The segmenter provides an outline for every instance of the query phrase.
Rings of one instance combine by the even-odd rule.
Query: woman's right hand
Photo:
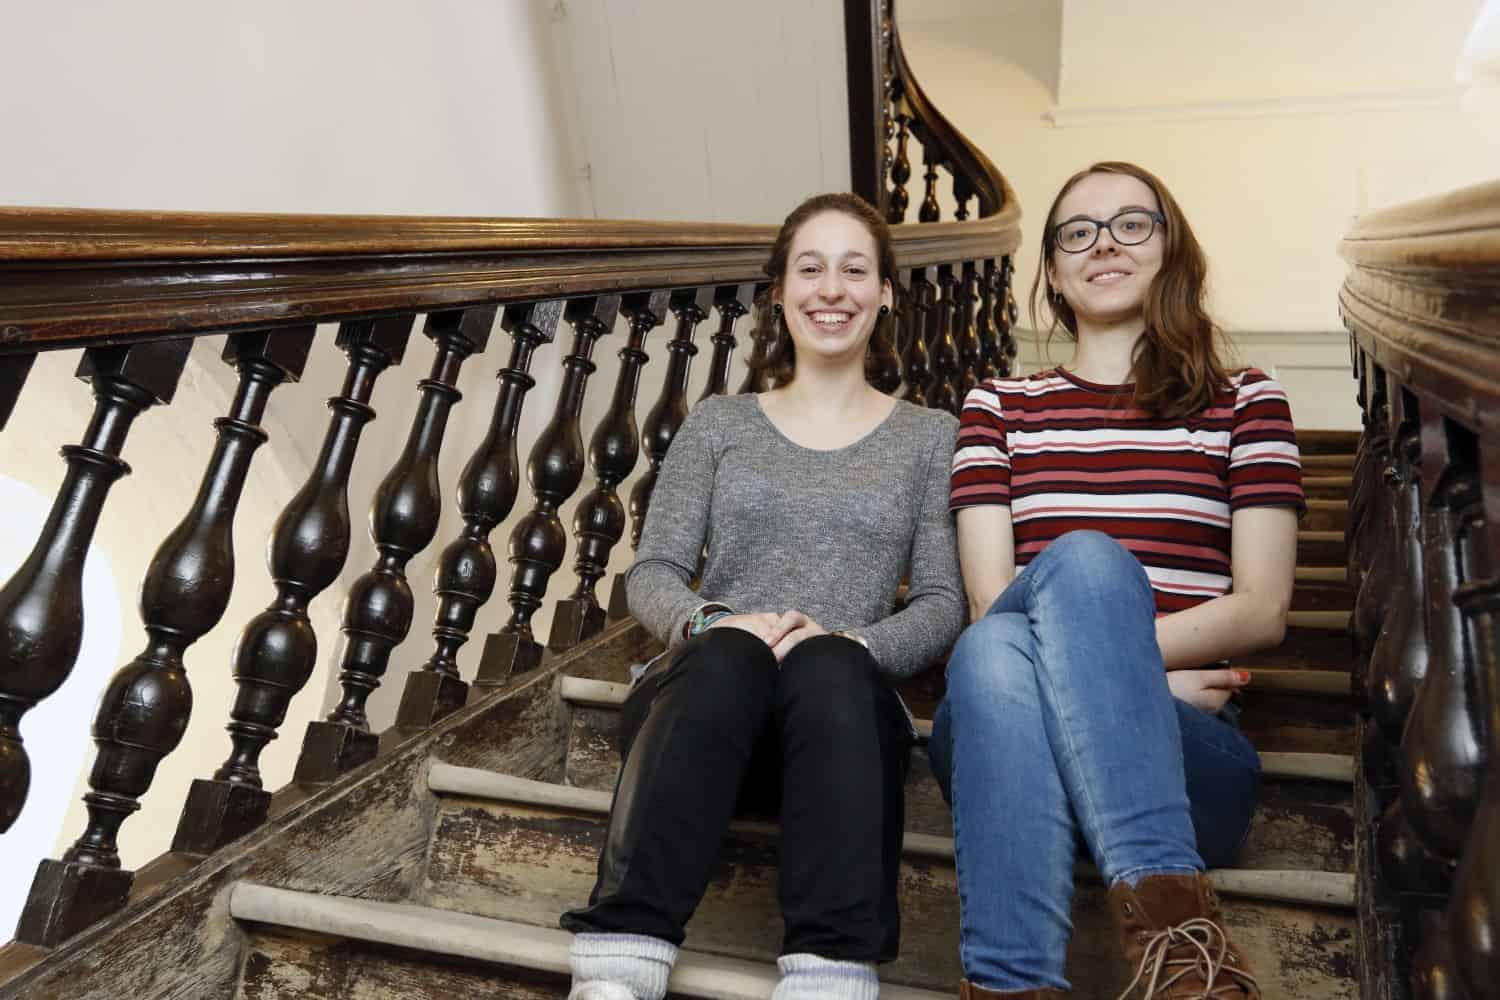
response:
[[[771,612],[729,614],[716,620],[709,626],[709,630],[721,628],[733,628],[748,632],[758,637],[770,647],[774,648],[793,627],[784,615]]]
[[[1218,714],[1234,692],[1246,686],[1250,681],[1250,673],[1230,668],[1214,668],[1210,669],[1178,669],[1167,672],[1168,685],[1174,697],[1210,714]]]

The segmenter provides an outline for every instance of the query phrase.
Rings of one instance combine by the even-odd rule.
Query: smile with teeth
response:
[[[1089,283],[1112,283],[1130,276],[1128,272],[1116,270],[1111,271],[1101,272],[1087,279]]]
[[[843,329],[848,324],[852,317],[851,313],[840,311],[831,311],[825,310],[811,312],[807,314],[812,323],[822,329],[831,331]]]

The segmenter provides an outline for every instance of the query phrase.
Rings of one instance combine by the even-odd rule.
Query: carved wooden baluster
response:
[[[268,550],[268,566],[277,591],[270,605],[246,625],[234,649],[232,671],[239,690],[230,714],[231,752],[212,778],[193,781],[171,849],[192,854],[208,854],[259,826],[266,819],[271,795],[263,789],[258,760],[265,746],[276,736],[291,701],[311,676],[317,658],[317,639],[308,616],[308,604],[338,578],[347,557],[350,538],[347,486],[362,428],[377,415],[368,403],[377,379],[386,368],[400,363],[415,317],[406,315],[341,323],[335,343],[349,358],[341,393],[327,402],[333,413],[309,477],[278,517]]]
[[[268,437],[259,424],[273,390],[284,381],[296,381],[303,370],[316,327],[309,325],[282,330],[241,333],[230,337],[222,356],[239,371],[239,386],[228,415],[214,421],[218,440],[190,509],[157,549],[143,583],[139,606],[148,641],[139,656],[114,674],[100,701],[93,729],[97,751],[86,796],[88,826],[60,860],[44,860],[38,868],[16,934],[19,941],[52,947],[124,906],[134,874],[121,868],[117,845],[119,828],[151,785],[158,763],[178,746],[190,718],[192,695],[183,660],[186,650],[219,622],[228,604],[235,574],[233,521],[254,453]]]
[[[906,327],[906,350],[904,360],[906,391],[905,398],[916,405],[926,407],[931,405],[928,390],[931,380],[931,365],[927,347],[928,316],[932,308],[932,294],[936,289],[928,279],[926,269],[918,268],[901,273],[901,278],[905,291],[906,307],[903,319]]]
[[[1388,479],[1396,459],[1391,450],[1390,411],[1384,376],[1379,373],[1371,398],[1371,411],[1364,438],[1367,458],[1353,489],[1358,507],[1351,501],[1351,519],[1357,518],[1360,531],[1353,537],[1358,541],[1349,554],[1349,576],[1358,583],[1351,624],[1356,653],[1355,684],[1359,691],[1366,690],[1368,665],[1394,592],[1389,582],[1399,572],[1402,549],[1391,543],[1396,527],[1393,518],[1400,504],[1392,502],[1395,480]]]
[[[1424,517],[1422,498],[1423,455],[1420,434],[1421,415],[1415,395],[1393,386],[1390,390],[1391,421],[1395,426],[1394,463],[1388,474],[1395,490],[1394,543],[1400,553],[1394,576],[1395,590],[1372,654],[1367,677],[1372,726],[1368,728],[1363,749],[1363,774],[1379,804],[1385,805],[1376,830],[1376,846],[1383,874],[1403,895],[1403,907],[1411,912],[1430,907],[1433,896],[1444,891],[1450,873],[1445,864],[1415,834],[1399,800],[1398,748],[1414,696],[1427,673],[1429,652],[1426,633],[1424,606],[1427,586],[1422,542]]]
[[[956,204],[954,215],[955,221],[964,221],[968,219],[969,213],[967,206],[967,202],[974,194],[972,187],[965,175],[955,173],[953,177],[953,191]]]
[[[643,347],[648,334],[666,320],[669,295],[668,290],[626,294],[620,309],[628,319],[628,343],[618,354],[621,364],[609,407],[590,439],[588,458],[597,478],[595,488],[577,505],[573,525],[577,548],[575,568],[579,581],[574,593],[556,606],[548,647],[560,652],[602,631],[607,616],[596,597],[596,584],[606,571],[610,553],[623,536],[627,521],[625,508],[617,492],[618,485],[631,475],[639,456],[640,438],[635,412],[641,369],[650,360]],[[616,615],[615,601],[625,602],[622,581],[616,580],[618,595],[611,595],[610,618],[628,617],[628,607]],[[753,294],[753,286],[744,286],[747,294]]]
[[[596,368],[591,356],[597,339],[610,333],[621,308],[620,295],[606,295],[569,301],[563,315],[575,331],[570,353],[563,359],[564,377],[553,415],[535,443],[528,458],[527,472],[535,504],[516,525],[509,539],[509,560],[513,568],[508,596],[512,612],[503,629],[488,636],[470,697],[471,701],[485,689],[503,684],[514,674],[527,672],[539,665],[544,649],[534,638],[530,621],[543,602],[550,577],[562,564],[566,550],[566,532],[558,512],[580,484],[586,463],[579,422],[589,378]]]
[[[998,360],[1001,346],[999,333],[995,325],[995,311],[994,306],[999,274],[999,269],[995,260],[987,259],[982,262],[982,273],[979,281],[980,297],[978,305],[975,326],[980,348],[978,365],[975,373],[977,380],[993,379],[999,375]]]
[[[1447,909],[1447,924],[1454,966],[1473,997],[1491,996],[1500,978],[1500,440],[1493,438],[1479,442],[1480,518],[1473,524],[1469,571],[1456,596],[1466,626],[1467,648],[1473,657],[1487,762],[1481,801],[1468,834],[1467,844],[1457,870]]]
[[[629,507],[632,520],[631,543],[633,548],[638,547],[654,486],[667,450],[687,415],[686,389],[692,360],[698,350],[692,341],[697,327],[706,316],[711,303],[712,288],[678,290],[671,295],[671,307],[678,320],[675,335],[667,346],[669,353],[666,372],[659,397],[648,413],[643,426],[643,442],[650,466],[635,484],[630,494]]]
[[[962,367],[954,332],[957,309],[956,291],[958,283],[951,264],[942,264],[937,269],[937,285],[940,290],[940,300],[929,314],[933,324],[928,346],[934,372],[928,391],[929,406],[957,414],[961,403],[959,390]]]
[[[1406,817],[1425,844],[1441,857],[1456,863],[1461,852],[1477,805],[1485,761],[1477,666],[1466,646],[1463,621],[1455,597],[1470,569],[1474,522],[1478,517],[1477,456],[1473,437],[1429,407],[1422,414],[1423,540],[1428,668],[1411,706],[1402,741],[1401,798]]]
[[[977,329],[976,312],[980,299],[978,269],[975,262],[967,261],[962,264],[960,280],[955,287],[957,306],[957,326],[954,333],[960,359],[961,370],[958,376],[958,390],[961,401],[978,382],[983,349],[983,345]]]
[[[1014,373],[1014,361],[1018,352],[1018,344],[1013,332],[1018,312],[1011,288],[1013,273],[1013,259],[1008,255],[1001,259],[999,284],[995,304],[995,327],[999,334],[1000,353],[996,363],[1000,377],[1008,377]]]
[[[896,330],[899,322],[894,316],[889,314],[885,316],[877,316],[873,333],[867,349],[865,363],[866,377],[870,384],[883,393],[892,394],[901,386],[903,379],[903,365],[901,356],[896,347]]]
[[[458,508],[465,523],[457,538],[443,549],[434,577],[434,595],[439,599],[433,625],[434,651],[421,669],[409,672],[395,724],[402,729],[423,729],[464,705],[469,687],[460,677],[456,654],[469,639],[478,610],[491,599],[498,571],[489,538],[494,528],[509,516],[518,492],[520,472],[516,437],[527,393],[536,383],[529,373],[535,349],[552,341],[564,308],[561,300],[506,305],[500,324],[513,340],[508,364],[496,374],[500,385],[487,432],[467,462],[457,485]]]
[[[919,210],[919,223],[929,223],[939,221],[941,212],[937,196],[938,166],[941,161],[941,157],[927,137],[919,136],[923,141],[925,195]]]
[[[896,120],[898,130],[896,151],[890,172],[892,183],[887,213],[887,221],[894,225],[904,222],[910,199],[906,186],[911,177],[911,162],[909,152],[910,128],[910,116],[898,113]]]
[[[757,285],[755,296],[755,319],[751,325],[751,350],[747,363],[747,372],[737,391],[738,394],[764,392],[770,388],[769,376],[766,370],[756,366],[763,360],[774,342],[774,335],[769,338],[761,336],[760,328],[763,311],[771,308],[766,298],[769,285]],[[609,614],[614,617],[613,603]]]
[[[376,490],[370,509],[370,532],[377,551],[374,565],[353,583],[345,600],[342,617],[343,646],[340,665],[341,700],[324,720],[309,721],[293,780],[305,784],[326,783],[375,757],[380,739],[370,731],[365,706],[386,673],[392,651],[407,638],[411,626],[414,601],[405,571],[409,561],[431,543],[441,519],[442,506],[438,464],[450,410],[463,398],[456,386],[465,360],[486,348],[498,307],[489,305],[429,314],[423,332],[437,347],[428,377],[419,381],[418,403],[403,451]]]
[[[7,831],[21,812],[29,788],[30,766],[18,727],[25,712],[58,689],[73,669],[83,637],[82,570],[110,486],[131,469],[119,456],[134,419],[149,406],[170,402],[191,347],[190,339],[86,350],[77,371],[78,378],[91,382],[96,406],[81,444],[62,447],[67,471],[46,521],[30,554],[0,591],[0,832]]]
[[[1415,691],[1427,671],[1428,654],[1423,607],[1425,589],[1422,538],[1420,426],[1415,397],[1401,389],[1390,394],[1391,421],[1396,428],[1392,464],[1387,474],[1394,491],[1395,520],[1392,544],[1398,554],[1391,580],[1395,583],[1388,610],[1373,649],[1367,675],[1371,713],[1386,743],[1398,746]]]
[[[35,353],[0,357],[0,430],[3,430],[15,406],[36,357]]]
[[[720,326],[710,339],[713,346],[709,366],[709,375],[704,390],[699,397],[700,401],[714,395],[727,394],[730,368],[737,343],[734,331],[737,320],[749,312],[754,300],[755,288],[753,284],[719,286],[715,293],[714,304],[720,315]]]

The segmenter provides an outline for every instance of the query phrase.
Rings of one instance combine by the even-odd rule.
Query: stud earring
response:
[[[781,317],[783,312],[783,308],[781,304],[777,303],[772,305],[772,314],[778,321]]]
[[[889,315],[891,310],[888,305],[883,304],[879,307],[878,314],[879,316],[884,317]]]

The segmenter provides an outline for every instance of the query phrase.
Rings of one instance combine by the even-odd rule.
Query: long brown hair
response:
[[[807,198],[786,217],[775,239],[765,270],[771,285],[759,298],[756,324],[752,334],[757,343],[769,345],[762,356],[752,355],[746,365],[753,371],[763,371],[780,386],[794,380],[796,367],[795,347],[783,318],[770,305],[782,288],[791,247],[798,231],[809,219],[826,212],[837,212],[848,216],[863,224],[875,241],[878,273],[882,281],[895,281],[895,258],[889,226],[881,215],[863,199],[851,193],[826,193]],[[872,378],[872,358],[889,351],[892,317],[887,314],[878,316],[866,352],[866,379]]]
[[[1220,349],[1220,333],[1205,309],[1207,260],[1178,203],[1160,180],[1146,169],[1124,161],[1099,162],[1071,176],[1059,191],[1046,216],[1038,271],[1030,293],[1030,313],[1035,327],[1041,293],[1053,316],[1048,335],[1061,327],[1071,339],[1077,339],[1077,322],[1071,306],[1052,288],[1047,266],[1056,247],[1055,216],[1061,201],[1078,183],[1091,174],[1119,174],[1137,178],[1153,191],[1165,221],[1163,237],[1166,241],[1161,268],[1150,284],[1143,307],[1145,330],[1132,360],[1133,405],[1158,418],[1176,419],[1200,412],[1211,404],[1215,394],[1229,384]]]

